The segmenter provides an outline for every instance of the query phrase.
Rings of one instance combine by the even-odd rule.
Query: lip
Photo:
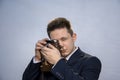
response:
[[[61,49],[61,53],[65,53],[67,51],[63,49],[62,51]]]

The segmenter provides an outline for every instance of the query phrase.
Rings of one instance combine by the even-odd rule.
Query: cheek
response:
[[[73,41],[69,40],[71,41],[66,42],[64,45],[67,49],[71,49],[73,46],[74,45]]]

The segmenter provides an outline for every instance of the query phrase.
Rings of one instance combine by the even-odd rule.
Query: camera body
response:
[[[41,67],[41,71],[44,72],[49,72],[51,69],[53,65],[49,63],[49,62],[45,60],[43,56],[42,55],[42,60],[41,58],[42,63],[40,67]],[[50,44],[57,48],[61,53],[60,48],[61,50],[61,48],[59,44],[59,41],[57,40],[46,40],[47,43],[44,45],[49,48],[48,44],[49,45]]]
[[[55,40],[46,40],[47,44],[45,46],[49,47],[48,46],[49,44],[53,45],[55,47],[60,51],[61,48],[59,44],[59,41],[54,39]]]

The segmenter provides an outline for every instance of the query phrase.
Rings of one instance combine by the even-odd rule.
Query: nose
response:
[[[59,40],[59,44],[62,48],[64,46],[62,41]]]

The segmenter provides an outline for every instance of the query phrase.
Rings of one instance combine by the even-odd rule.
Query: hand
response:
[[[41,59],[41,50],[44,46],[46,44],[46,40],[49,40],[46,38],[41,40],[40,40],[36,43],[35,50],[35,59],[36,61],[40,61]]]
[[[41,53],[47,61],[51,64],[55,64],[61,59],[61,55],[58,49],[53,46],[54,45],[49,44],[48,47],[44,47],[41,49]]]

